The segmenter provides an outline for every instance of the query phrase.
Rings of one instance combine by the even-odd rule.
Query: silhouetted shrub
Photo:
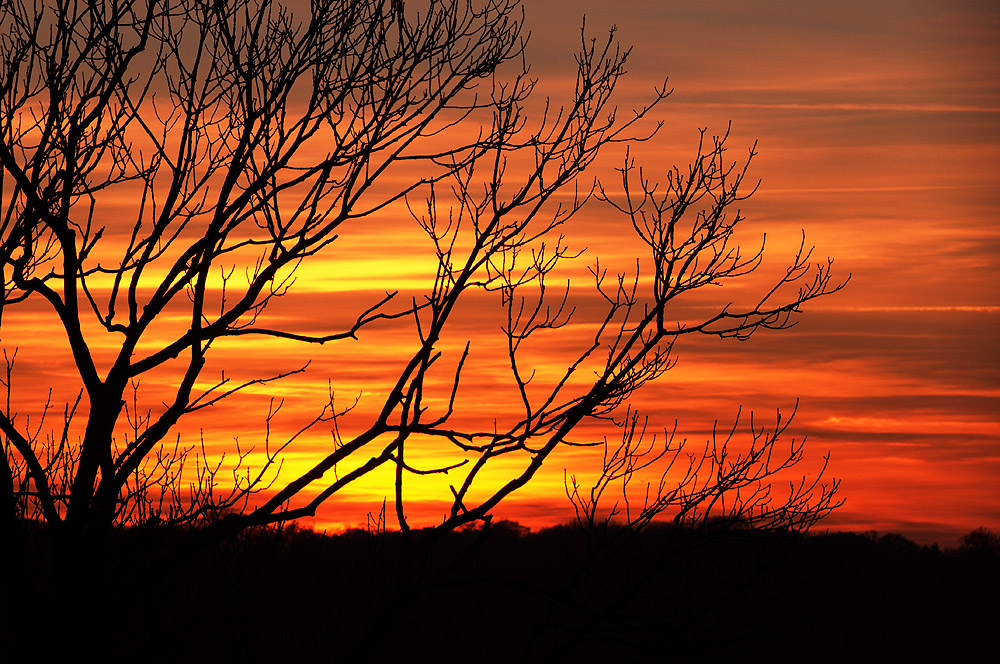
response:
[[[964,554],[969,555],[993,557],[1000,557],[1000,535],[999,535],[984,527],[980,527],[963,536],[960,543],[959,551]]]

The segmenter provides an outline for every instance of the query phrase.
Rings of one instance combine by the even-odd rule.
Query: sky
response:
[[[900,532],[918,541],[954,544],[960,535],[982,525],[1000,530],[1000,249],[1000,12],[993,3],[885,2],[573,2],[543,0],[526,3],[525,20],[531,35],[526,54],[540,94],[565,95],[574,73],[572,55],[579,47],[584,14],[586,37],[602,39],[612,25],[620,42],[633,48],[617,99],[621,110],[642,106],[667,76],[674,91],[652,116],[665,124],[653,140],[633,147],[633,156],[651,172],[691,159],[701,127],[711,136],[732,127],[728,144],[735,159],[757,144],[749,176],[761,183],[756,195],[742,204],[752,244],[767,233],[766,255],[772,268],[790,259],[803,231],[818,260],[833,257],[836,278],[851,277],[844,291],[809,304],[795,329],[759,334],[747,343],[687,340],[678,344],[676,367],[633,398],[634,405],[661,429],[673,426],[694,445],[705,442],[714,423],[731,424],[740,408],[766,423],[799,407],[789,434],[807,438],[801,474],[815,473],[828,452],[827,476],[838,478],[845,504],[820,525],[833,530]],[[595,459],[592,449],[559,456],[496,513],[536,527],[569,518],[563,471],[593,478]],[[576,219],[570,242],[587,249],[583,258],[629,256],[604,206],[590,204]],[[594,167],[593,175],[611,183],[621,154],[612,151]],[[484,347],[491,329],[484,317],[467,330]],[[376,483],[365,498],[379,501],[386,489]],[[354,273],[382,273],[370,264]],[[432,523],[437,502],[427,498]]]
[[[527,24],[535,26],[537,75],[546,76],[579,30],[552,29],[574,12],[587,14],[587,31],[616,24],[621,42],[632,45],[629,92],[667,76],[674,91],[662,107],[661,145],[690,144],[700,126],[717,133],[732,122],[731,146],[758,144],[751,174],[762,181],[758,192],[742,206],[751,225],[779,239],[802,229],[820,256],[834,257],[836,271],[852,274],[846,290],[809,305],[796,328],[756,337],[746,344],[679,349],[680,364],[654,388],[680,404],[682,428],[715,409],[720,419],[737,404],[786,409],[797,398],[801,399],[793,430],[808,437],[807,453],[831,452],[829,473],[841,479],[845,505],[823,523],[831,529],[896,531],[922,541],[951,542],[975,526],[1000,526],[1000,255],[1000,11],[993,2],[715,2],[531,3]]]
[[[531,36],[524,56],[538,82],[536,94],[560,103],[571,90],[582,25],[587,38],[605,39],[609,28],[631,52],[615,101],[623,114],[648,102],[666,77],[673,91],[636,131],[664,123],[652,139],[632,146],[630,155],[651,174],[691,160],[702,128],[710,136],[729,132],[729,154],[738,161],[757,145],[748,175],[760,188],[742,207],[748,248],[766,239],[761,277],[772,276],[791,260],[804,232],[815,260],[834,259],[834,279],[850,281],[842,291],[807,304],[795,328],[761,332],[746,342],[685,339],[674,349],[677,365],[634,396],[633,406],[650,420],[650,431],[673,430],[696,450],[717,426],[747,425],[751,411],[758,427],[796,413],[785,440],[806,438],[804,460],[788,478],[816,475],[829,455],[825,478],[838,478],[843,505],[819,525],[834,530],[898,532],[921,542],[954,545],[962,534],[982,525],[1000,531],[1000,222],[1000,13],[993,2],[680,2],[528,0],[524,19]],[[339,425],[346,436],[380,397],[380,380],[399,364],[399,349],[413,342],[412,328],[379,326],[356,343],[304,346],[280,341],[219,343],[204,374],[250,378],[311,363],[304,373],[258,389],[186,425],[189,439],[201,431],[213,451],[261,443],[261,414],[274,397],[285,400],[274,427],[291,433],[323,404],[329,382],[340,405],[358,403]],[[302,265],[293,291],[268,311],[290,329],[313,330],[347,315],[387,288],[420,289],[434,269],[433,254],[402,206],[394,206],[339,240],[331,250]],[[490,421],[510,407],[510,395],[497,388],[504,369],[495,310],[475,299],[441,347],[453,365],[466,339],[472,342],[472,359],[463,381],[461,421]],[[494,512],[536,528],[568,521],[573,513],[563,485],[568,474],[586,483],[598,470],[600,449],[575,447],[553,456],[533,480]],[[49,386],[72,386],[73,365],[66,354],[44,342],[50,320],[42,307],[30,303],[13,318],[5,311],[3,346],[17,347],[20,396],[42,402]],[[606,265],[628,265],[634,252],[610,208],[593,200],[566,226],[567,242],[582,255],[567,270],[580,276],[598,255]],[[392,496],[391,475],[379,473],[329,501],[309,524],[330,531],[365,523],[367,513]],[[576,322],[531,353],[542,376],[587,338],[587,286],[572,282],[581,304]],[[282,473],[291,473],[330,449],[331,431],[318,429],[289,448]],[[418,520],[438,522],[448,496],[446,479],[413,494]],[[624,153],[613,145],[587,174],[613,184]],[[152,399],[176,377],[167,372],[143,378],[142,393]],[[702,306],[723,307],[730,294],[709,292]],[[93,343],[97,353],[114,353],[114,338]],[[596,443],[602,433],[584,427],[579,439]],[[756,292],[763,282],[754,277],[736,295]],[[72,397],[73,389],[56,390],[55,402]],[[490,479],[504,481],[503,465]]]

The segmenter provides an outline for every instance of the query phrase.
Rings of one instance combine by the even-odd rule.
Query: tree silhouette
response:
[[[728,305],[700,321],[675,322],[671,305],[687,293],[749,275],[760,265],[764,249],[744,254],[735,243],[747,164],[726,160],[725,136],[703,136],[690,167],[669,169],[658,186],[627,156],[619,174],[623,196],[581,178],[604,146],[642,140],[638,124],[670,91],[655,89],[649,104],[622,117],[611,100],[629,53],[614,40],[581,39],[574,91],[564,106],[529,104],[535,84],[523,59],[525,39],[517,0],[428,2],[315,0],[296,11],[273,0],[138,0],[5,2],[0,23],[0,154],[2,194],[2,326],[18,324],[10,309],[44,310],[48,333],[71,349],[80,390],[52,434],[19,412],[50,412],[54,404],[18,403],[16,349],[7,349],[0,504],[7,533],[28,519],[42,519],[58,543],[100,542],[118,525],[212,521],[219,534],[308,515],[350,484],[382,467],[394,468],[393,500],[399,528],[409,530],[405,485],[414,474],[449,473],[452,502],[436,532],[487,519],[499,502],[524,485],[582,422],[597,418],[634,436],[637,419],[620,416],[632,393],[673,366],[672,344],[685,334],[744,339],[760,328],[787,328],[804,303],[838,289],[828,262],[812,265],[804,244],[783,275],[748,306]],[[236,384],[224,376],[206,384],[202,373],[213,345],[232,336],[349,345],[373,326],[411,321],[416,339],[396,375],[388,375],[370,420],[337,442],[305,472],[270,485],[286,445],[268,441],[261,466],[246,472],[247,449],[233,449],[239,460],[230,480],[205,446],[179,441],[182,419],[243,391],[303,371],[300,367]],[[438,266],[431,287],[407,302],[392,291],[360,308],[346,327],[313,336],[289,328],[267,308],[291,289],[295,270],[391,204],[404,202],[430,242]],[[526,348],[552,343],[574,314],[570,290],[550,288],[557,267],[576,257],[558,233],[591,197],[610,203],[615,219],[643,245],[642,274],[610,274],[597,262],[591,272],[604,309],[589,340],[553,380],[534,377]],[[454,418],[470,343],[455,358],[441,348],[460,303],[484,291],[501,302],[509,386],[520,406],[507,417]],[[748,475],[757,480],[799,461],[800,446],[772,465],[776,436],[763,437],[752,457],[732,465],[718,444],[710,467],[690,465],[683,513],[711,513]],[[832,508],[836,485],[815,483],[769,509],[803,525]],[[169,393],[142,404],[137,380],[164,369],[177,377]],[[462,459],[432,467],[418,465],[420,449],[445,447]],[[504,458],[521,465],[499,484],[487,482],[485,470]],[[337,425],[332,393],[326,408],[302,428]],[[727,516],[752,520],[760,500],[743,501]],[[114,345],[110,359],[94,350]]]

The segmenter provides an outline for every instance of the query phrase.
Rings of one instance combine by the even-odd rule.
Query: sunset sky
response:
[[[1000,100],[1000,10],[994,2],[873,1],[814,2],[526,0],[525,21],[531,36],[526,53],[539,99],[548,94],[557,106],[572,90],[584,14],[587,38],[605,38],[612,25],[621,44],[633,47],[615,99],[622,115],[648,102],[666,77],[673,92],[636,131],[664,124],[651,140],[630,147],[630,155],[651,175],[688,162],[695,154],[700,128],[715,136],[731,128],[727,154],[739,162],[757,142],[748,177],[761,185],[742,206],[747,247],[755,250],[766,233],[765,264],[745,285],[698,301],[716,311],[734,297],[750,296],[792,259],[804,232],[815,262],[834,258],[834,280],[851,279],[844,290],[808,304],[794,329],[760,332],[747,342],[683,338],[675,349],[677,366],[633,397],[633,405],[660,431],[673,428],[696,449],[707,440],[715,422],[727,429],[742,407],[743,421],[767,425],[799,408],[786,440],[809,437],[798,475],[813,475],[830,452],[826,477],[839,479],[845,504],[819,526],[833,530],[892,530],[924,543],[956,544],[960,535],[982,525],[1000,531]],[[414,335],[412,324],[378,325],[357,342],[311,346],[258,339],[219,343],[205,372],[207,383],[222,370],[240,379],[311,364],[306,372],[247,393],[230,405],[191,419],[182,433],[192,440],[201,429],[211,450],[260,444],[262,419],[272,396],[285,399],[275,430],[291,433],[322,405],[329,379],[339,405],[358,404],[339,424],[346,437],[378,403],[380,379],[390,374]],[[294,290],[267,312],[288,329],[315,332],[344,321],[388,290],[419,293],[435,270],[433,250],[401,204],[346,230],[332,249],[302,265]],[[585,340],[597,301],[585,276],[594,259],[628,270],[635,246],[622,239],[623,222],[606,204],[592,200],[564,229],[570,248],[584,253],[565,269],[579,306],[576,321],[534,354],[541,380]],[[498,387],[505,369],[494,301],[480,294],[441,345],[446,365],[454,367],[466,339],[472,346],[456,419],[485,430],[510,407],[512,395]],[[18,348],[19,396],[41,404],[50,385],[57,404],[75,394],[73,364],[52,336],[51,314],[37,302],[5,313],[3,348]],[[564,490],[564,472],[588,481],[601,459],[596,448],[575,448],[553,456],[532,482],[494,512],[535,528],[567,521],[573,512]],[[365,514],[393,495],[389,469],[328,501],[311,525],[332,530],[365,523]],[[293,473],[330,449],[330,427],[316,430],[288,449],[284,473]],[[614,193],[624,148],[611,146],[589,171]],[[450,495],[443,479],[416,511],[425,523],[435,523]],[[143,378],[142,392],[151,399],[174,378],[167,372]],[[91,341],[97,355],[114,353],[114,336]],[[577,439],[596,443],[603,432],[583,427]]]
[[[653,389],[669,396],[683,427],[702,427],[713,412],[722,420],[739,403],[764,411],[802,399],[794,430],[807,435],[809,453],[831,452],[830,473],[841,479],[846,504],[824,523],[830,528],[896,530],[919,540],[949,542],[975,526],[1000,527],[1000,127],[1000,10],[991,2],[636,2],[590,3],[535,2],[528,6],[528,23],[535,29],[532,55],[539,77],[559,68],[559,51],[570,47],[578,33],[568,17],[586,11],[588,30],[616,23],[622,42],[633,44],[630,91],[667,74],[674,92],[661,109],[663,145],[690,144],[697,126],[718,132],[732,121],[734,147],[759,143],[752,174],[763,183],[744,209],[752,226],[780,238],[803,228],[820,256],[834,257],[836,269],[853,274],[847,290],[808,306],[797,328],[760,336],[745,344],[680,348],[680,364]],[[655,152],[644,163],[656,166]]]

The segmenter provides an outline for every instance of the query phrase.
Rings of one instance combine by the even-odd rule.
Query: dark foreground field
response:
[[[619,662],[814,661],[934,661],[995,654],[1000,558],[996,538],[981,532],[958,551],[920,547],[902,537],[848,534],[804,537],[782,533],[681,531],[655,526],[638,535],[618,530],[588,534],[572,526],[531,533],[502,522],[488,530],[456,533],[423,548],[418,534],[407,543],[401,534],[357,531],[334,537],[293,529],[252,534],[177,560],[162,556],[190,536],[163,530],[125,533],[106,553],[68,573],[43,550],[23,551],[19,569],[4,570],[2,661],[51,661],[66,655],[93,661],[432,661],[436,662],[545,661]]]

